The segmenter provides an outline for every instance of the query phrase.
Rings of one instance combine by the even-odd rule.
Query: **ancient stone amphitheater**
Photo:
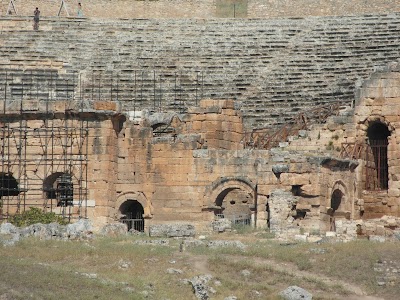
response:
[[[97,226],[117,220],[126,223],[129,229],[148,231],[162,224],[178,224],[202,230],[222,230],[223,226],[239,225],[265,228],[283,236],[331,231],[353,237],[357,235],[389,234],[400,225],[400,139],[397,135],[400,119],[400,5],[393,1],[326,1],[304,0],[297,4],[287,1],[234,0],[174,1],[82,1],[83,17],[77,17],[77,1],[26,1],[0,1],[0,112],[2,165],[0,187],[1,215],[4,220],[33,206],[54,212],[72,220],[89,217]],[[33,30],[33,11],[36,6],[42,11],[38,30]]]

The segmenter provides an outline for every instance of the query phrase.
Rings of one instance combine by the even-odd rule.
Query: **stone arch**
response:
[[[363,124],[367,126],[363,128],[366,128],[362,131],[366,132],[364,134],[365,137],[367,137],[367,134],[368,128],[372,125],[376,123],[380,123],[384,125],[388,128],[389,132],[392,133],[395,129],[394,127],[384,116],[380,115],[371,115],[367,117],[363,123]]]
[[[181,122],[181,121],[177,113],[173,112],[161,113],[154,113],[150,114],[148,111],[144,111],[143,119],[145,125],[151,127],[153,131],[153,136],[161,136],[166,135],[175,134],[177,124]]]
[[[136,200],[134,200],[128,199],[120,205],[119,209],[118,209],[121,216],[119,220],[121,222],[127,225],[127,229],[129,230],[133,229],[137,231],[143,232],[144,230],[144,209],[142,205]]]
[[[208,187],[206,191],[205,196],[204,206],[211,207],[215,206],[215,201],[220,194],[224,191],[229,189],[233,190],[234,189],[240,189],[254,193],[255,191],[255,184],[250,180],[246,178],[238,177],[224,177],[215,181]],[[254,196],[251,203],[254,204]]]
[[[114,215],[119,219],[119,214],[120,214],[119,210],[122,204],[127,201],[130,200],[134,200],[138,202],[143,208],[143,218],[148,219],[152,218],[153,214],[153,207],[151,203],[144,194],[145,193],[139,192],[127,192],[119,195],[117,199],[114,207],[115,211]]]
[[[205,206],[214,213],[215,217],[229,218],[238,223],[249,225],[255,221],[256,209],[255,185],[250,180],[243,178],[235,178],[232,177],[228,178],[222,178],[214,182],[209,189],[205,196],[206,196]]]

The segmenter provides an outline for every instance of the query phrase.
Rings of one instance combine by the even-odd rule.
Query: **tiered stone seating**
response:
[[[379,15],[268,20],[254,19],[249,20],[219,19],[202,20],[176,19],[104,20],[64,18],[42,18],[39,32],[32,32],[30,18],[8,17],[0,19],[0,74],[11,68],[26,72],[30,70],[45,69],[57,71],[59,78],[66,78],[75,83],[75,95],[81,90],[88,101],[113,99],[121,102],[125,110],[148,108],[158,110],[174,109],[182,110],[189,105],[193,105],[201,97],[232,98],[243,102],[242,110],[247,127],[262,127],[283,123],[300,110],[336,101],[351,103],[354,99],[355,86],[377,69],[400,57],[400,13],[387,15]],[[4,76],[0,75],[0,86],[4,88]]]

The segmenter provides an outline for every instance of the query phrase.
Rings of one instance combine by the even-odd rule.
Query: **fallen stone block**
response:
[[[153,237],[194,237],[196,233],[195,231],[195,227],[193,225],[189,224],[159,224],[157,225],[151,225],[149,228],[149,235]]]
[[[123,223],[118,222],[114,223],[107,224],[98,232],[102,235],[107,236],[113,236],[126,235],[128,231],[127,225]]]
[[[280,292],[279,295],[281,297],[285,300],[312,300],[312,294],[300,287],[296,286],[291,286],[286,289]]]

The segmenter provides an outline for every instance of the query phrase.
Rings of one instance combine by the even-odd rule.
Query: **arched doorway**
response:
[[[215,200],[215,205],[220,208],[213,211],[217,219],[221,218],[230,219],[233,225],[251,225],[251,217],[252,213],[250,207],[253,198],[251,194],[239,188],[227,188],[220,193]]]
[[[55,172],[47,177],[43,182],[43,190],[45,199],[50,200],[56,200],[56,206],[64,207],[73,205],[73,189],[72,176],[66,173],[60,172]]]
[[[127,225],[128,229],[129,230],[133,229],[134,230],[142,232],[144,231],[144,209],[142,205],[137,200],[133,200],[129,199],[122,203],[119,208],[119,211],[121,215],[120,222],[121,222]]]
[[[375,122],[370,125],[367,130],[368,144],[366,153],[365,180],[366,184],[365,186],[366,190],[388,190],[388,159],[387,155],[388,141],[388,137],[390,136],[390,132],[388,128],[385,124],[379,122]]]

